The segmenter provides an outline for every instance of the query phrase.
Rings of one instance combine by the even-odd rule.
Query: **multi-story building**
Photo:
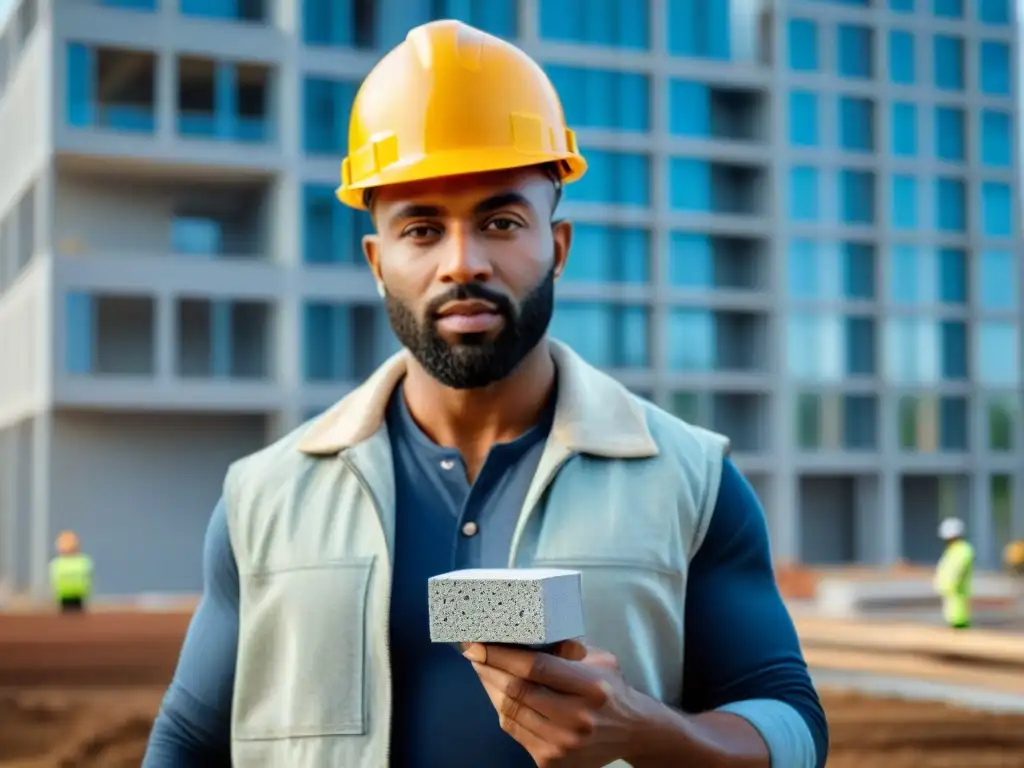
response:
[[[22,0],[0,35],[0,574],[18,588],[42,585],[52,535],[66,526],[78,530],[98,562],[101,591],[188,590],[198,587],[201,537],[227,464],[337,399],[395,346],[358,247],[368,222],[332,198],[346,142],[348,110],[359,79],[411,25],[453,15],[516,41],[548,68],[591,164],[586,178],[569,188],[563,212],[578,222],[574,254],[560,288],[553,331],[634,389],[681,416],[729,434],[736,459],[764,500],[777,557],[819,563],[926,560],[936,554],[935,525],[942,514],[964,515],[986,566],[1014,527],[1024,534],[1024,426],[1021,419],[1021,293],[1015,25],[1010,0],[731,0]]]

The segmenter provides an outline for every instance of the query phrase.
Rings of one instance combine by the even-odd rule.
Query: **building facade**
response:
[[[0,578],[18,589],[44,586],[51,539],[60,528],[75,528],[97,560],[100,592],[191,591],[199,588],[201,537],[227,465],[336,400],[396,347],[358,246],[369,222],[334,201],[351,100],[362,76],[412,25],[453,16],[516,41],[549,71],[591,165],[585,179],[568,188],[563,213],[578,222],[573,255],[561,285],[552,332],[666,410],[730,435],[735,457],[764,501],[777,558],[820,564],[926,561],[937,555],[936,522],[948,513],[966,517],[983,565],[995,565],[999,545],[1024,531],[1017,33],[1010,0],[439,0],[21,0],[0,35]]]

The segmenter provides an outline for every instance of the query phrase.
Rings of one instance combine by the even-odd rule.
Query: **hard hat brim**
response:
[[[346,206],[366,211],[365,194],[367,190],[407,183],[458,176],[524,168],[552,163],[558,165],[561,181],[565,184],[578,180],[587,171],[587,163],[581,155],[570,151],[558,153],[525,153],[517,149],[485,147],[476,149],[460,149],[447,152],[425,154],[390,166],[379,173],[355,184],[339,186],[336,191],[337,199]]]

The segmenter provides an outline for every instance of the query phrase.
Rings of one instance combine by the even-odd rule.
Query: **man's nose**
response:
[[[461,228],[452,228],[442,247],[443,251],[439,278],[443,282],[448,283],[467,284],[477,282],[487,282],[492,278],[493,270],[485,248],[471,233]]]

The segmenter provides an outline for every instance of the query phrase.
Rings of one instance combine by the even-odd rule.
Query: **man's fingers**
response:
[[[509,647],[490,645],[485,648],[476,645],[469,648],[465,655],[472,660],[506,672],[518,678],[531,681],[559,692],[582,696],[592,701],[604,695],[603,689],[600,685],[602,678],[599,672],[578,661],[572,661],[550,654]]]
[[[557,693],[537,684],[517,678],[501,670],[474,663],[474,667],[482,681],[494,706],[501,716],[517,721],[526,726],[537,735],[551,742],[563,743],[565,733],[588,736],[593,731],[593,721],[585,701],[575,696]],[[492,692],[496,692],[501,699],[497,701]]]

